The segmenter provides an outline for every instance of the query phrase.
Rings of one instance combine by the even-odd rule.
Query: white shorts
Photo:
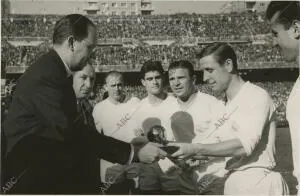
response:
[[[224,190],[224,195],[289,195],[289,189],[285,181],[280,173],[272,171],[267,169],[261,168],[251,168],[241,171],[235,171],[229,175],[225,183]]]

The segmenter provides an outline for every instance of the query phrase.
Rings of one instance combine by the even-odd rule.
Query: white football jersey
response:
[[[136,129],[138,128],[136,122],[133,118],[134,114],[139,108],[139,104],[140,100],[134,97],[127,101],[123,103],[117,104],[112,103],[109,99],[106,99],[95,106],[93,111],[93,115],[96,127],[99,133],[103,131],[104,135],[106,135],[125,142],[130,142],[136,135]],[[102,182],[105,182],[105,177],[107,168],[116,165],[118,165],[102,159],[101,159],[100,163],[101,173],[101,178]]]

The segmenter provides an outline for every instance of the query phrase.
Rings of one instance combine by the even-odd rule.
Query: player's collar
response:
[[[233,98],[232,100],[229,100],[226,96],[227,100],[226,105],[229,105],[237,100],[239,100],[239,97],[243,95],[243,91],[248,88],[251,83],[249,81],[245,81],[243,85],[242,85],[240,89]]]
[[[164,98],[162,98],[152,95],[152,98],[150,98],[149,94],[147,97],[147,102],[152,106],[157,106],[164,102],[168,97],[168,94],[166,94],[165,93]]]
[[[196,90],[193,94],[190,95],[187,101],[183,101],[177,97],[177,102],[182,110],[188,110],[191,105],[192,105],[196,98],[199,92],[199,91]]]
[[[125,95],[125,97],[123,101],[121,102],[116,101],[111,99],[108,97],[108,101],[112,103],[114,105],[118,105],[123,104],[127,102],[132,98],[130,97]]]

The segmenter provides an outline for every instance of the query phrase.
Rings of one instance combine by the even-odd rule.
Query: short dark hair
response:
[[[107,78],[110,76],[120,76],[123,82],[124,82],[124,78],[122,73],[118,71],[112,70],[114,71],[109,71],[105,76],[105,77],[104,81],[106,85],[107,81]]]
[[[269,4],[266,12],[266,16],[267,20],[271,20],[274,15],[278,12],[279,12],[279,17],[277,18],[277,22],[283,25],[285,29],[286,29],[290,28],[294,20],[299,20],[300,22],[300,5],[299,1],[271,1]]]
[[[145,75],[147,72],[156,71],[160,73],[162,75],[164,75],[164,70],[160,61],[157,61],[149,60],[145,62],[144,63],[141,69],[140,74],[141,79],[144,79]]]
[[[223,42],[217,42],[209,45],[204,48],[198,53],[196,53],[196,59],[198,59],[198,60],[206,56],[213,55],[214,59],[222,66],[226,61],[227,59],[231,59],[233,63],[233,71],[237,71],[237,57],[235,52],[231,46],[227,43]]]
[[[168,70],[168,72],[173,69],[181,68],[186,69],[187,69],[190,76],[192,76],[196,73],[194,72],[194,68],[193,64],[190,61],[186,60],[180,60],[178,61],[174,61],[170,63]]]
[[[53,39],[53,44],[62,44],[69,36],[73,36],[76,40],[80,41],[84,39],[88,36],[88,27],[90,26],[95,28],[95,26],[91,20],[84,16],[79,14],[69,14],[71,15],[67,15],[58,21],[56,23],[54,28]]]

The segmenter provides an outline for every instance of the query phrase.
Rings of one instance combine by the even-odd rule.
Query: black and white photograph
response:
[[[19,195],[197,195],[300,195],[300,1],[193,0],[1,0],[1,187],[0,194]]]

